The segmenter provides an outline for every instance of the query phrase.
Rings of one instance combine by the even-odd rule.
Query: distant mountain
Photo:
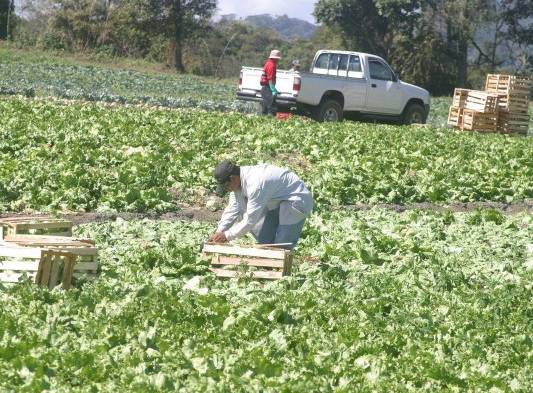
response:
[[[243,19],[237,19],[236,14],[230,14],[226,15],[222,15],[222,20],[229,21],[233,21],[240,20],[256,27],[272,29],[278,33],[282,38],[287,39],[296,38],[309,39],[313,34],[317,28],[317,26],[306,21],[296,18],[291,18],[286,15],[278,16],[273,16],[269,14],[265,14],[249,16]]]
[[[286,15],[278,16],[274,16],[267,14],[259,15],[249,16],[244,19],[245,22],[258,27],[269,28],[278,32],[282,38],[288,39],[293,38],[298,38],[309,39],[318,27],[308,22],[297,18],[291,18]]]

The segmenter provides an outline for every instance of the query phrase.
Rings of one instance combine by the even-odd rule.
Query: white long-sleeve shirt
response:
[[[241,166],[240,171],[241,189],[230,193],[229,203],[224,211],[216,232],[223,232],[229,241],[247,234],[258,223],[268,210],[280,209],[280,225],[288,225],[296,223],[309,216],[313,207],[313,202],[311,193],[297,175],[287,169],[265,164],[253,166]],[[241,217],[241,221],[233,225]]]

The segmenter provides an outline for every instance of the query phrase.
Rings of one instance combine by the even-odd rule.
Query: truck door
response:
[[[362,70],[360,56],[351,54],[353,55],[342,55],[340,64],[342,67],[342,72],[339,66],[339,75],[346,76],[346,82],[344,87],[345,103],[345,110],[350,111],[359,111],[364,109],[365,100],[367,92],[367,85]]]
[[[366,110],[372,112],[390,114],[400,114],[403,109],[403,93],[397,80],[389,66],[377,58],[369,58],[368,62],[369,70],[369,78],[367,94]]]

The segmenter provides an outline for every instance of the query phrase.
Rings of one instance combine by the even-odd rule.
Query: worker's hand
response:
[[[275,86],[271,85],[270,84],[270,88],[272,93],[274,97],[278,95],[279,95],[279,93],[276,88]]]
[[[216,232],[209,238],[209,242],[222,243],[224,243],[228,241],[224,233],[225,232]]]

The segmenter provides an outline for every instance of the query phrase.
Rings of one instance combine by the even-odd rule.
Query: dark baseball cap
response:
[[[216,194],[220,196],[224,195],[226,193],[226,189],[225,185],[230,178],[231,175],[240,175],[240,167],[236,165],[232,162],[228,160],[223,160],[218,164],[214,170],[213,176],[214,176],[218,184],[216,190]]]

